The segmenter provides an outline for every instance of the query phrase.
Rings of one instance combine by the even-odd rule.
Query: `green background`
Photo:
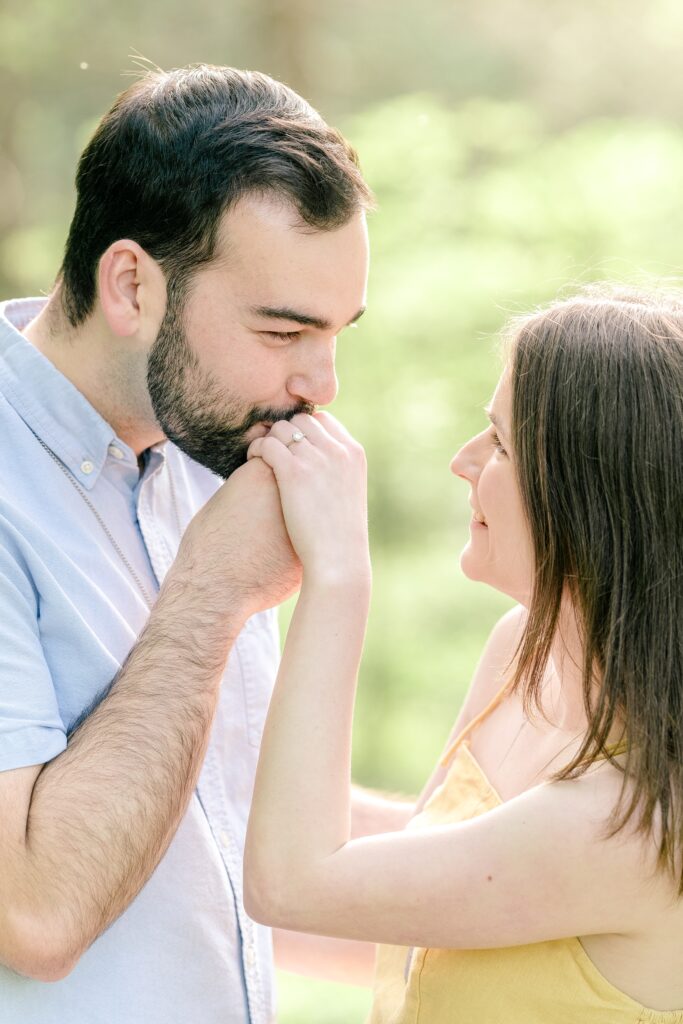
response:
[[[679,278],[681,265],[683,153],[680,119],[683,91],[679,62],[683,9],[675,0],[568,2],[553,0],[490,0],[486,3],[290,0],[168,2],[79,4],[70,0],[6,0],[0,13],[0,278],[3,296],[39,293],[50,289],[73,206],[73,175],[78,154],[99,116],[148,61],[168,67],[200,60],[261,68],[299,89],[354,142],[379,204],[370,224],[373,253],[367,315],[339,340],[340,395],[333,410],[366,446],[369,460],[374,596],[355,725],[354,774],[358,782],[394,792],[416,793],[425,781],[451,727],[486,635],[509,603],[501,596],[462,578],[457,559],[467,535],[467,486],[449,473],[448,462],[461,443],[485,423],[482,411],[500,371],[496,334],[508,318],[596,278],[646,282],[650,276]],[[281,1024],[350,1024],[363,1020],[369,997],[366,991],[281,975]]]

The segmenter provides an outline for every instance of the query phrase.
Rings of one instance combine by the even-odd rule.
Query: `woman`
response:
[[[428,782],[410,826],[401,833],[349,839],[349,769],[352,708],[370,589],[363,453],[327,413],[278,424],[249,451],[269,464],[277,477],[287,529],[304,566],[304,579],[266,726],[249,829],[245,869],[248,912],[271,925],[380,943],[372,1024],[646,1022],[683,1022],[683,711],[683,297],[590,291],[516,322],[509,333],[507,363],[488,412],[492,423],[456,454],[450,469],[469,484],[473,516],[461,563],[468,577],[490,584],[520,602],[493,630],[441,766]]]

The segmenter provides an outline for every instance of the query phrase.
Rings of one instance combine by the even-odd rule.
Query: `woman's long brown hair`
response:
[[[520,488],[533,539],[536,569],[526,628],[520,644],[514,682],[524,695],[526,708],[540,704],[540,691],[564,597],[570,596],[583,642],[583,697],[589,725],[580,749],[556,779],[579,777],[596,756],[610,756],[606,738],[622,723],[627,747],[621,796],[608,824],[612,836],[630,822],[657,841],[659,866],[670,869],[683,895],[683,505],[683,294],[639,292],[601,287],[514,322],[509,335],[512,394],[512,437]]]

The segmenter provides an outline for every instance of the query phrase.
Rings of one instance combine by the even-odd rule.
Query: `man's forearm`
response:
[[[183,577],[168,580],[146,627],[105,699],[73,735],[65,752],[44,767],[37,779],[30,804],[24,853],[17,882],[22,898],[22,911],[38,930],[36,942],[46,944],[46,963],[54,962],[59,976],[61,958],[65,974],[89,945],[130,904],[163,856],[191,797],[201,767],[218,698],[220,682],[233,637],[243,623],[236,618],[211,616],[211,604]]]
[[[17,769],[0,794],[7,806],[7,827],[3,830],[0,812],[0,960],[15,970],[47,981],[65,976],[98,935],[126,909],[153,872],[167,848],[188,805],[202,765],[217,704],[222,675],[232,643],[248,616],[284,601],[300,583],[300,567],[285,531],[275,480],[265,464],[249,464],[235,471],[188,524],[147,626],[105,698],[73,734],[64,753],[42,768]]]

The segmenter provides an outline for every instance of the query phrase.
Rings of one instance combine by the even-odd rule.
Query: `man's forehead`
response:
[[[211,266],[220,279],[214,285],[231,291],[246,314],[311,326],[323,330],[357,321],[364,309],[368,259],[366,226],[362,212],[340,228],[302,233],[295,218],[299,217],[292,206],[268,197],[248,196],[224,215]]]
[[[237,201],[224,213],[219,221],[216,238],[216,250],[228,255],[231,247],[257,244],[262,241],[271,244],[281,242],[304,250],[326,245],[344,244],[367,235],[365,210],[359,209],[342,224],[330,227],[317,227],[305,222],[292,200],[272,194],[250,193]]]
[[[230,248],[231,240],[245,232],[252,236],[253,231],[276,233],[306,233],[308,228],[292,201],[273,193],[250,192],[241,197],[224,212],[219,221],[216,239],[216,249]]]

